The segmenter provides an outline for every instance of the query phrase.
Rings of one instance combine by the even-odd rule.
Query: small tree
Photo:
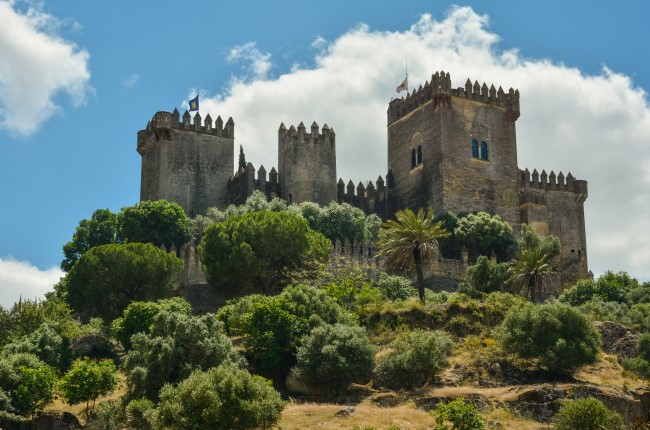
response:
[[[455,400],[447,403],[439,403],[436,408],[432,413],[435,417],[436,423],[434,430],[483,430],[485,426],[484,422],[474,405],[465,402],[464,398],[459,398]],[[445,424],[446,422],[451,423],[451,427]]]
[[[65,272],[69,272],[73,266],[87,251],[96,246],[113,243],[117,243],[117,216],[108,209],[97,209],[92,215],[90,220],[85,219],[80,222],[70,242],[68,242],[63,246],[63,250],[65,258],[61,263],[61,267]]]
[[[515,247],[515,242],[511,226],[497,215],[493,216],[484,212],[479,212],[475,214],[469,214],[459,218],[454,234],[460,244],[466,246],[469,254],[470,260],[473,261],[480,255],[489,256],[494,252],[499,262],[506,261],[511,255]]]
[[[523,293],[534,301],[541,299],[549,286],[550,277],[554,274],[553,267],[548,262],[551,254],[542,254],[540,249],[525,249],[520,251],[515,259],[510,262],[510,270],[511,276],[506,282],[512,286],[514,291]]]
[[[566,401],[558,413],[554,416],[555,428],[559,430],[621,430],[625,429],[624,423],[621,415],[606,408],[601,401],[591,397],[584,399],[579,399]]]
[[[375,349],[362,328],[338,324],[336,325],[325,325],[317,327],[301,340],[297,353],[297,362],[294,370],[298,379],[309,385],[323,387],[328,395],[336,394],[353,382],[361,380],[371,374]]]
[[[537,359],[540,365],[553,372],[570,372],[583,365],[595,362],[600,343],[599,335],[589,320],[575,308],[559,303],[539,305],[527,303],[522,306],[510,309],[498,330],[498,336],[505,350],[527,359]]]
[[[441,222],[434,222],[434,214],[432,209],[425,210],[421,208],[416,215],[411,209],[400,210],[395,214],[396,220],[390,220],[383,224],[378,244],[380,248],[378,255],[384,256],[386,267],[401,270],[415,268],[418,281],[418,291],[420,300],[424,303],[425,299],[425,291],[423,267],[423,262],[432,258],[434,253],[438,251],[438,239],[451,235],[442,226]]]
[[[74,360],[70,370],[64,375],[61,381],[60,386],[63,396],[70,405],[86,402],[85,413],[87,417],[94,411],[96,399],[100,396],[105,395],[114,390],[118,381],[115,366],[111,360],[101,360],[98,363],[86,358]]]
[[[166,385],[161,391],[157,414],[159,428],[174,430],[202,430],[206,429],[225,430],[270,429],[278,422],[285,403],[267,380],[259,376],[251,375],[248,371],[231,366],[220,366],[204,372],[197,370],[176,386]]]

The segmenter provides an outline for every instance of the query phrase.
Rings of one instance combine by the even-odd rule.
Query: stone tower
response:
[[[437,214],[446,211],[454,213],[481,211],[499,215],[518,232],[520,220],[516,133],[515,122],[519,116],[519,92],[512,89],[507,93],[492,86],[473,84],[468,80],[464,88],[452,88],[449,73],[436,72],[428,82],[404,98],[391,101],[388,110],[388,168],[392,180],[389,197],[390,212],[403,208],[432,207]]]
[[[334,130],[325,124],[319,134],[319,127],[314,121],[308,134],[302,121],[296,129],[293,125],[288,129],[281,123],[278,133],[278,164],[279,168],[281,197],[288,202],[303,202],[308,201],[326,205],[332,201],[337,201],[337,188],[335,138]]]
[[[197,111],[192,124],[189,112],[185,111],[181,122],[178,110],[171,112],[157,112],[144,130],[138,132],[137,150],[142,157],[141,180],[141,200],[156,200],[163,199],[178,203],[189,216],[206,213],[209,207],[225,208],[228,204],[228,182],[233,170],[234,156],[234,122],[231,117],[224,126],[222,119],[218,117],[214,125],[209,114],[202,125],[201,117]]]

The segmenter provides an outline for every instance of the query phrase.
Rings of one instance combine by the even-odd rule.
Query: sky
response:
[[[589,181],[589,197],[585,204],[589,266],[596,276],[608,270],[625,271],[642,280],[650,280],[650,58],[647,47],[650,31],[646,21],[650,3],[634,0],[622,3],[583,1],[475,1],[452,3],[435,0],[371,1],[194,1],[188,5],[164,1],[0,0],[0,305],[7,307],[22,298],[41,297],[61,277],[62,245],[70,240],[78,223],[100,207],[116,211],[139,201],[140,157],[136,151],[136,135],[157,110],[185,112],[188,100],[200,93],[201,115],[235,119],[235,140],[255,167],[277,168],[277,130],[280,124],[329,124],[337,135],[337,173],[346,183],[373,180],[386,173],[386,109],[404,75],[407,61],[410,90],[441,69],[450,73],[453,87],[463,86],[467,78],[521,91],[521,116],[516,123],[519,167],[565,173]]]

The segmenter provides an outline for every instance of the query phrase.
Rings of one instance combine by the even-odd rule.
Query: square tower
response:
[[[518,232],[520,223],[517,154],[515,122],[519,115],[519,92],[512,89],[506,94],[502,89],[467,81],[465,88],[452,88],[449,73],[436,72],[431,80],[404,98],[391,101],[388,111],[388,167],[392,182],[389,186],[389,212],[405,208],[432,207],[437,214],[446,211],[454,213],[483,211],[500,216]]]
[[[204,125],[198,111],[192,124],[189,112],[185,111],[181,122],[179,112],[175,109],[173,113],[165,112],[157,112],[144,130],[138,132],[138,140],[137,149],[142,157],[141,184],[141,200],[157,200],[162,199],[178,203],[189,216],[207,213],[208,207],[217,207],[224,210],[228,203],[228,183],[233,171],[234,155],[234,122],[231,117],[224,126],[220,116],[213,125],[210,115],[206,116]]]

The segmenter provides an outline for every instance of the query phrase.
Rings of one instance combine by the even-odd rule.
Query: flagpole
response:
[[[405,67],[406,75],[407,89],[406,87],[407,93],[407,94],[409,93],[408,84],[408,59],[406,59],[406,63]]]

